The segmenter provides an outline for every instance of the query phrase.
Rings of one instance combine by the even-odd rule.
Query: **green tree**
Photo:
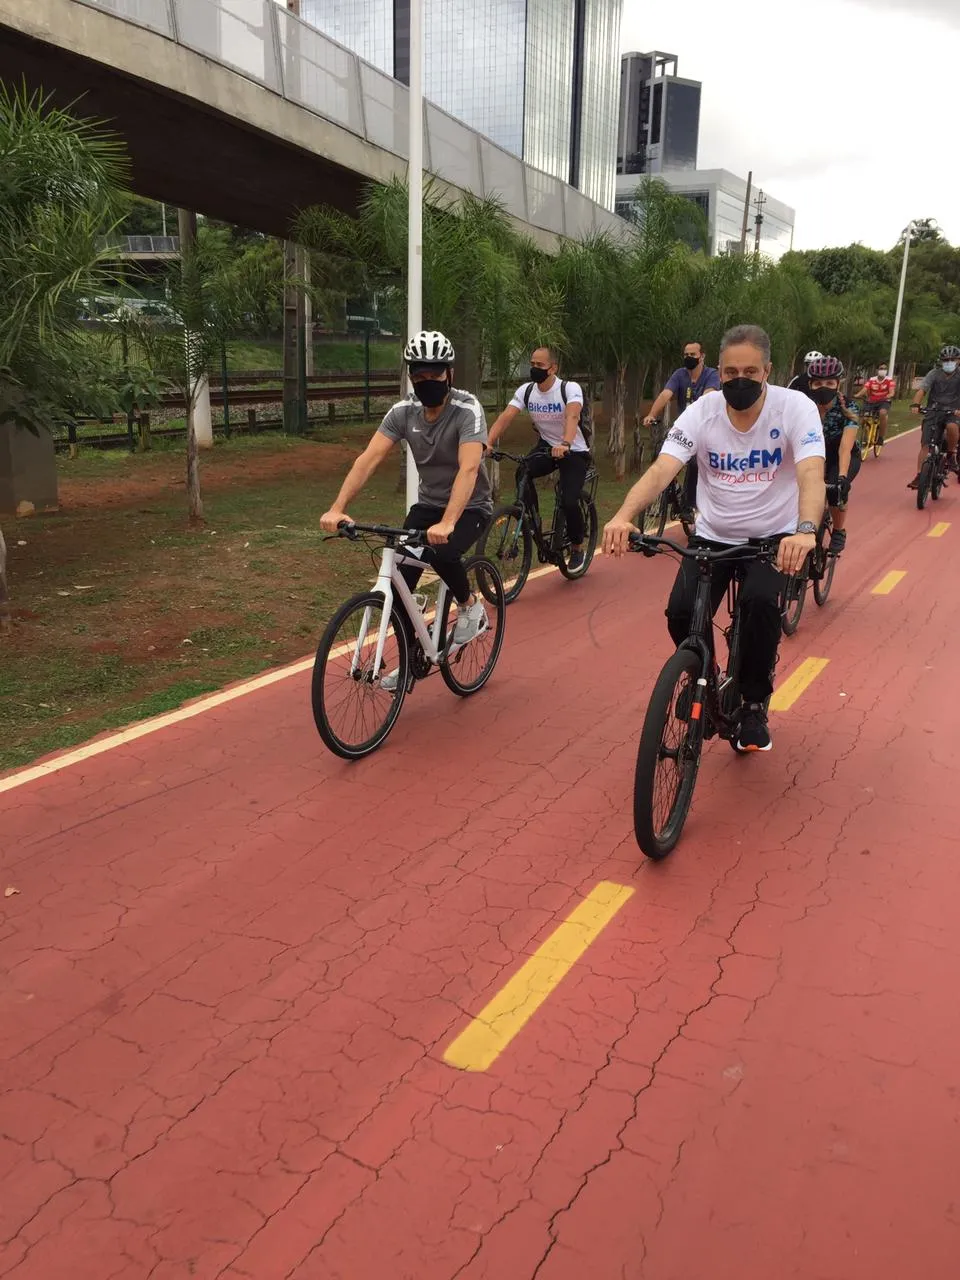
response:
[[[43,94],[0,84],[0,290],[5,301],[0,314],[0,421],[12,420],[35,431],[47,429],[65,412],[83,407],[93,361],[77,320],[83,298],[106,290],[115,278],[99,239],[105,229],[115,227],[129,170],[122,143],[95,121],[76,119]],[[90,381],[92,401],[103,387],[100,375]]]

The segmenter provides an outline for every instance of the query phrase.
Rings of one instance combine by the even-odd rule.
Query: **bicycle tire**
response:
[[[933,459],[928,456],[921,466],[916,493],[917,509],[924,510],[930,489],[933,469]]]
[[[804,572],[790,578],[786,589],[784,606],[781,612],[781,630],[786,637],[796,634],[803,611],[806,595],[807,576]]]
[[[476,659],[475,645],[479,648],[480,637],[463,646],[450,658],[442,657],[439,664],[441,676],[448,688],[458,696],[465,697],[472,695],[485,685],[492,674],[502,647],[505,624],[506,600],[499,571],[494,561],[484,555],[477,555],[468,560],[464,566],[467,576],[476,580],[473,590],[485,600],[488,610],[496,610],[494,622],[485,634],[493,634],[486,651],[487,655],[480,669],[469,679],[462,679],[462,664],[471,658]],[[446,599],[444,625],[440,634],[450,635],[450,612],[454,605],[452,595],[448,594]]]
[[[872,443],[872,449],[875,458],[879,458],[884,446],[885,441],[881,440],[879,434],[879,427],[873,432]]]
[[[521,507],[514,504],[501,506],[495,509],[485,532],[478,546],[478,554],[493,560],[500,570],[506,604],[513,603],[519,596],[531,571],[533,552],[533,541],[529,524]],[[502,565],[512,564],[516,572],[505,573]],[[514,550],[509,549],[512,542]]]
[[[311,704],[315,725],[324,744],[332,753],[345,760],[356,760],[370,754],[383,743],[397,720],[407,692],[410,672],[410,660],[408,640],[397,608],[392,608],[390,618],[398,656],[398,681],[379,726],[359,741],[349,742],[333,727],[327,695],[327,678],[331,661],[341,656],[344,678],[349,678],[362,691],[364,685],[371,690],[370,703],[374,690],[386,694],[378,686],[378,677],[371,672],[358,676],[351,669],[349,647],[342,653],[338,653],[337,637],[352,613],[368,609],[377,609],[383,614],[384,598],[378,591],[356,595],[341,605],[329,622],[319,643],[313,669],[311,689]],[[379,622],[366,627],[366,634],[376,636],[379,631]],[[373,657],[371,642],[364,643],[365,657]]]
[[[658,677],[649,700],[640,739],[635,769],[633,806],[635,838],[642,852],[654,861],[667,856],[678,843],[691,803],[703,746],[703,721],[679,720],[676,716],[678,691],[684,680],[692,690],[701,673],[701,658],[691,650],[679,649],[669,658]],[[662,765],[664,737],[671,722],[685,726],[683,737],[676,747],[677,763],[675,786],[665,818],[657,817],[657,785],[658,767]]]
[[[837,563],[837,556],[828,554],[825,549],[821,546],[816,554],[820,557],[820,571],[814,580],[813,586],[815,603],[820,607],[824,606],[830,594]]]
[[[660,496],[660,502],[658,516],[658,524],[656,536],[663,537],[671,510],[674,503],[674,482],[670,483]]]
[[[569,546],[565,545],[559,552],[558,567],[562,576],[568,580],[576,580],[583,577],[589,568],[595,554],[598,538],[598,517],[595,504],[592,500],[581,497],[579,504],[586,532],[583,563],[575,569],[571,569],[567,562],[569,555]]]
[[[941,454],[931,472],[930,497],[935,501],[939,500],[946,481],[945,460]]]
[[[653,534],[666,525],[665,515],[661,524],[661,511],[664,507],[666,502],[666,493],[661,493],[649,507],[645,508],[638,518],[638,525],[645,534]]]

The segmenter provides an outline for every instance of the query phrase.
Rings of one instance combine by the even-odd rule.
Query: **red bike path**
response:
[[[773,715],[774,752],[742,759],[720,741],[708,745],[683,842],[663,864],[646,864],[631,835],[632,770],[646,697],[669,648],[661,612],[674,567],[664,559],[598,560],[581,584],[542,575],[511,610],[501,662],[489,687],[471,700],[455,700],[438,679],[417,687],[387,745],[368,761],[347,765],[325,754],[311,723],[305,672],[39,777],[0,778],[0,877],[12,893],[0,902],[0,1275],[18,1280],[534,1280],[857,1280],[948,1279],[959,1270],[960,806],[955,770],[960,491],[954,483],[921,514],[904,488],[917,442],[913,435],[864,465],[850,509],[850,543],[825,610],[809,601],[798,634],[781,646],[781,678],[811,656],[830,660],[790,709]],[[634,891],[487,1070],[458,1070],[443,1053],[570,912],[604,880]],[[906,574],[887,595],[871,591],[893,569]]]

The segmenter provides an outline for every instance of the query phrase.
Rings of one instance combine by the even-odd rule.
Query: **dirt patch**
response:
[[[201,486],[204,494],[213,494],[239,487],[246,488],[294,476],[321,479],[345,472],[361,447],[357,444],[327,444],[270,452],[265,449],[237,451],[222,449],[201,455]],[[135,506],[157,499],[166,499],[185,493],[185,459],[178,453],[164,451],[148,455],[123,458],[124,465],[115,475],[73,475],[68,467],[62,467],[59,482],[61,511],[78,511],[92,506],[100,509]]]

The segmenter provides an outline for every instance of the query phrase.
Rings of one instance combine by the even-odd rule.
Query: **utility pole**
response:
[[[410,42],[408,186],[407,340],[422,328],[423,180],[423,0],[410,0]],[[409,449],[406,455],[406,497],[408,508],[416,503],[419,491],[419,477]]]
[[[895,364],[905,289],[909,252],[911,245],[911,240],[915,227],[915,221],[910,221],[903,234],[904,248],[896,310],[893,330],[888,371],[889,376],[896,377]]]
[[[283,429],[286,434],[299,434],[305,429],[306,411],[306,351],[309,338],[306,332],[306,315],[304,285],[306,272],[306,255],[304,250],[288,238],[284,243],[283,407]],[[300,17],[300,0],[286,0],[286,9],[296,17]],[[285,76],[296,75],[295,59],[284,70]]]
[[[746,248],[749,214],[752,189],[752,169],[748,174],[744,204],[740,249],[741,255],[745,255]]]
[[[761,188],[754,203],[757,210],[755,221],[755,236],[754,255],[758,257],[760,250],[761,230],[764,219],[763,214],[763,208],[767,200]]]

